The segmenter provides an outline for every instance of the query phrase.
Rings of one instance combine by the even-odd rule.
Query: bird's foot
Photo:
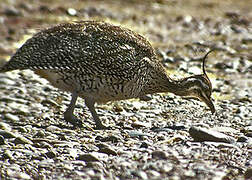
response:
[[[75,127],[83,128],[83,124],[82,121],[72,114],[70,114],[66,112],[65,111],[64,116],[65,121],[71,124]]]

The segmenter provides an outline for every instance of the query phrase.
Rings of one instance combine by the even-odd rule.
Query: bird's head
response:
[[[181,84],[184,90],[184,93],[180,95],[187,97],[190,97],[199,99],[199,100],[204,102],[210,109],[213,114],[215,112],[215,108],[213,104],[211,96],[212,92],[212,85],[206,73],[205,68],[205,62],[208,54],[214,50],[210,50],[203,58],[203,63],[202,67],[203,71],[203,74],[199,75],[195,75],[185,78],[181,81]]]

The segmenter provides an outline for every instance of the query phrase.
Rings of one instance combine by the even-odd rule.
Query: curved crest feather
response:
[[[207,77],[208,77],[205,70],[205,63],[208,55],[216,49],[212,49],[208,51],[202,59],[203,59],[203,66],[202,64],[203,68],[202,66],[203,72],[203,74]]]

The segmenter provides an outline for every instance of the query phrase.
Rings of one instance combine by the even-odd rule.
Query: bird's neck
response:
[[[156,79],[153,79],[152,82],[149,83],[146,88],[145,94],[163,93],[169,92],[179,96],[186,96],[187,94],[187,88],[185,85],[186,78],[181,79],[177,80],[174,80],[169,77],[166,73],[164,73]]]

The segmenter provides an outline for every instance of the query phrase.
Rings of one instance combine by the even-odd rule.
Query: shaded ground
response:
[[[207,64],[207,71],[213,85],[213,96],[217,111],[216,115],[211,115],[205,105],[195,100],[185,100],[170,94],[161,94],[151,95],[152,99],[147,102],[136,99],[109,103],[105,105],[98,105],[97,110],[105,124],[113,126],[113,130],[101,131],[92,131],[93,121],[89,112],[83,105],[83,100],[79,99],[75,113],[78,117],[82,119],[87,127],[82,129],[74,129],[62,119],[62,114],[68,105],[70,98],[69,94],[61,92],[51,86],[44,80],[39,78],[30,71],[17,71],[0,74],[0,148],[0,168],[1,178],[42,179],[81,179],[199,179],[244,179],[244,174],[251,179],[252,153],[252,51],[251,1],[181,1],[176,0],[170,1],[79,1],[29,1],[25,3],[21,0],[9,1],[5,0],[0,2],[0,64],[7,60],[25,40],[41,29],[63,22],[77,20],[98,19],[127,27],[142,34],[148,38],[159,54],[161,60],[173,78],[201,73],[201,63],[199,59],[207,49],[216,47],[217,51],[210,55]],[[231,143],[215,142],[194,142],[188,131],[192,127],[212,128],[233,138],[235,142]]]

